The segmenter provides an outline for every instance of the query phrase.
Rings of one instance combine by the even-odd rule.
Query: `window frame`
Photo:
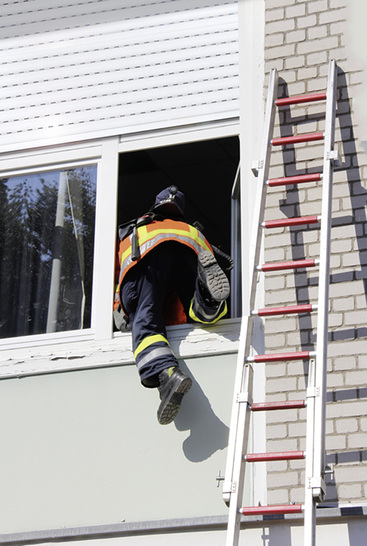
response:
[[[0,339],[0,378],[48,373],[113,365],[133,364],[130,333],[113,332],[113,317],[111,312],[114,289],[114,267],[116,236],[118,186],[118,162],[121,153],[143,149],[228,137],[239,136],[239,122],[212,123],[191,128],[179,128],[172,130],[152,132],[148,134],[111,137],[101,140],[74,145],[9,154],[0,158],[0,177],[10,176],[97,164],[97,181],[91,327],[87,329]],[[236,326],[240,320],[227,318],[208,329],[198,325],[186,325],[182,328],[175,326],[170,334],[175,341],[180,358],[198,354],[207,354],[208,335],[211,340],[210,353],[217,353],[223,342],[215,343],[230,330],[234,333],[225,351],[236,351],[238,334]],[[187,336],[196,338],[194,345],[181,343]],[[100,359],[94,356],[102,351],[109,357]],[[12,362],[5,364],[7,354]],[[13,360],[14,349],[19,356]],[[40,355],[39,361],[34,355]],[[181,350],[181,345],[187,347]]]

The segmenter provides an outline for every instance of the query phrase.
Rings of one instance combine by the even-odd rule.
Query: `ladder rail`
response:
[[[315,542],[316,509],[314,499],[312,485],[313,487],[312,478],[313,478],[315,453],[314,452],[315,418],[315,400],[317,393],[315,377],[316,358],[312,358],[309,362],[307,389],[306,399],[307,401],[306,426],[306,453],[305,480],[305,493],[304,516],[304,546],[314,546]]]
[[[325,140],[324,153],[321,224],[320,239],[320,254],[319,277],[317,336],[316,359],[316,385],[320,390],[320,394],[315,401],[315,455],[314,477],[324,476],[325,464],[325,428],[326,394],[327,349],[328,339],[329,286],[330,268],[331,223],[332,201],[333,158],[336,110],[337,65],[333,59],[329,66],[325,127]],[[315,491],[314,496],[322,497],[322,491]]]
[[[237,395],[242,391],[245,356],[249,352],[251,340],[252,322],[251,311],[254,307],[254,303],[256,294],[256,286],[257,276],[256,265],[259,261],[261,242],[261,234],[262,230],[259,220],[263,215],[265,206],[265,191],[266,187],[265,182],[269,170],[271,145],[270,142],[270,135],[273,129],[275,116],[275,97],[278,84],[278,75],[275,69],[271,73],[269,83],[266,112],[262,145],[262,157],[265,157],[264,163],[259,170],[259,177],[257,191],[252,234],[252,239],[250,245],[250,259],[249,264],[250,286],[249,300],[244,303],[244,308],[242,311],[242,318],[236,372],[234,395],[232,410],[230,431],[227,454],[227,462],[223,490],[224,501],[228,503],[231,490],[231,486],[233,471],[235,446],[237,434],[237,424],[239,408],[236,401]]]

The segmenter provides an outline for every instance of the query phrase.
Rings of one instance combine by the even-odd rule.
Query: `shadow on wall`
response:
[[[222,450],[227,447],[228,443],[229,428],[217,417],[213,410],[209,400],[204,393],[199,384],[193,377],[185,363],[181,361],[180,366],[183,372],[191,376],[193,380],[193,385],[189,392],[185,397],[183,403],[184,407],[184,411],[180,412],[174,422],[177,429],[180,431],[190,430],[190,434],[183,443],[183,450],[187,459],[193,462],[200,462],[206,460],[218,450]]]
[[[338,66],[338,83],[336,120],[340,127],[341,143],[341,151],[344,162],[334,168],[334,172],[345,171],[350,195],[352,214],[332,219],[332,228],[339,228],[350,225],[355,225],[355,237],[359,254],[360,270],[353,269],[331,274],[330,279],[330,284],[361,281],[367,305],[367,259],[366,244],[367,218],[366,214],[367,192],[362,184],[352,120],[351,107],[345,72]],[[324,116],[318,113],[306,116],[292,117],[290,108],[281,108],[283,117],[280,127],[282,137],[293,135],[293,127],[298,125],[321,120]],[[293,145],[289,145],[283,148],[283,159],[285,167],[285,176],[289,176],[321,172],[322,168],[298,169],[295,162],[295,150]],[[300,270],[295,272],[295,284],[297,291],[297,299],[299,304],[308,302],[308,288],[318,285],[318,277],[309,277],[305,271]],[[301,216],[298,186],[287,187],[287,198],[281,201],[280,206],[286,216]],[[310,350],[314,349],[315,336],[312,332],[311,316],[300,315],[299,322],[302,348]],[[367,337],[367,327],[356,327],[345,329],[336,329],[329,333],[329,341],[339,341],[349,339],[358,339]],[[290,235],[292,243],[292,260],[307,258],[302,228],[290,227]],[[289,96],[287,84],[281,77],[279,83],[281,94],[278,96]],[[309,226],[308,230],[317,230],[318,227]]]

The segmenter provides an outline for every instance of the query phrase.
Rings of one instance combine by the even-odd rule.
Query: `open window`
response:
[[[239,243],[238,222],[233,220],[233,198],[238,199],[238,192],[233,190],[238,175],[239,153],[239,142],[237,137],[222,138],[122,153],[120,157],[119,166],[118,223],[124,223],[147,212],[154,203],[155,196],[167,186],[176,185],[185,195],[186,204],[185,215],[188,223],[200,222],[207,240],[228,254],[232,254]],[[240,286],[232,286],[231,315],[236,316],[239,308],[237,301],[240,297]]]
[[[61,331],[77,330],[90,327],[96,190],[96,165],[74,168],[30,173],[0,179],[0,223],[1,227],[0,248],[0,338],[6,338]]]

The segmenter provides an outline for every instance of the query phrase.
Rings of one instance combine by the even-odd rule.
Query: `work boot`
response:
[[[183,397],[188,391],[191,388],[192,382],[191,378],[186,375],[177,367],[170,367],[162,371],[159,376],[160,385],[158,388],[161,400],[157,413],[158,422],[163,425],[171,423],[175,418],[179,411]]]
[[[198,260],[198,275],[200,291],[204,299],[208,297],[216,302],[220,302],[225,300],[229,297],[230,291],[230,286],[227,277],[218,264],[213,254],[209,251],[202,250],[199,255]]]

